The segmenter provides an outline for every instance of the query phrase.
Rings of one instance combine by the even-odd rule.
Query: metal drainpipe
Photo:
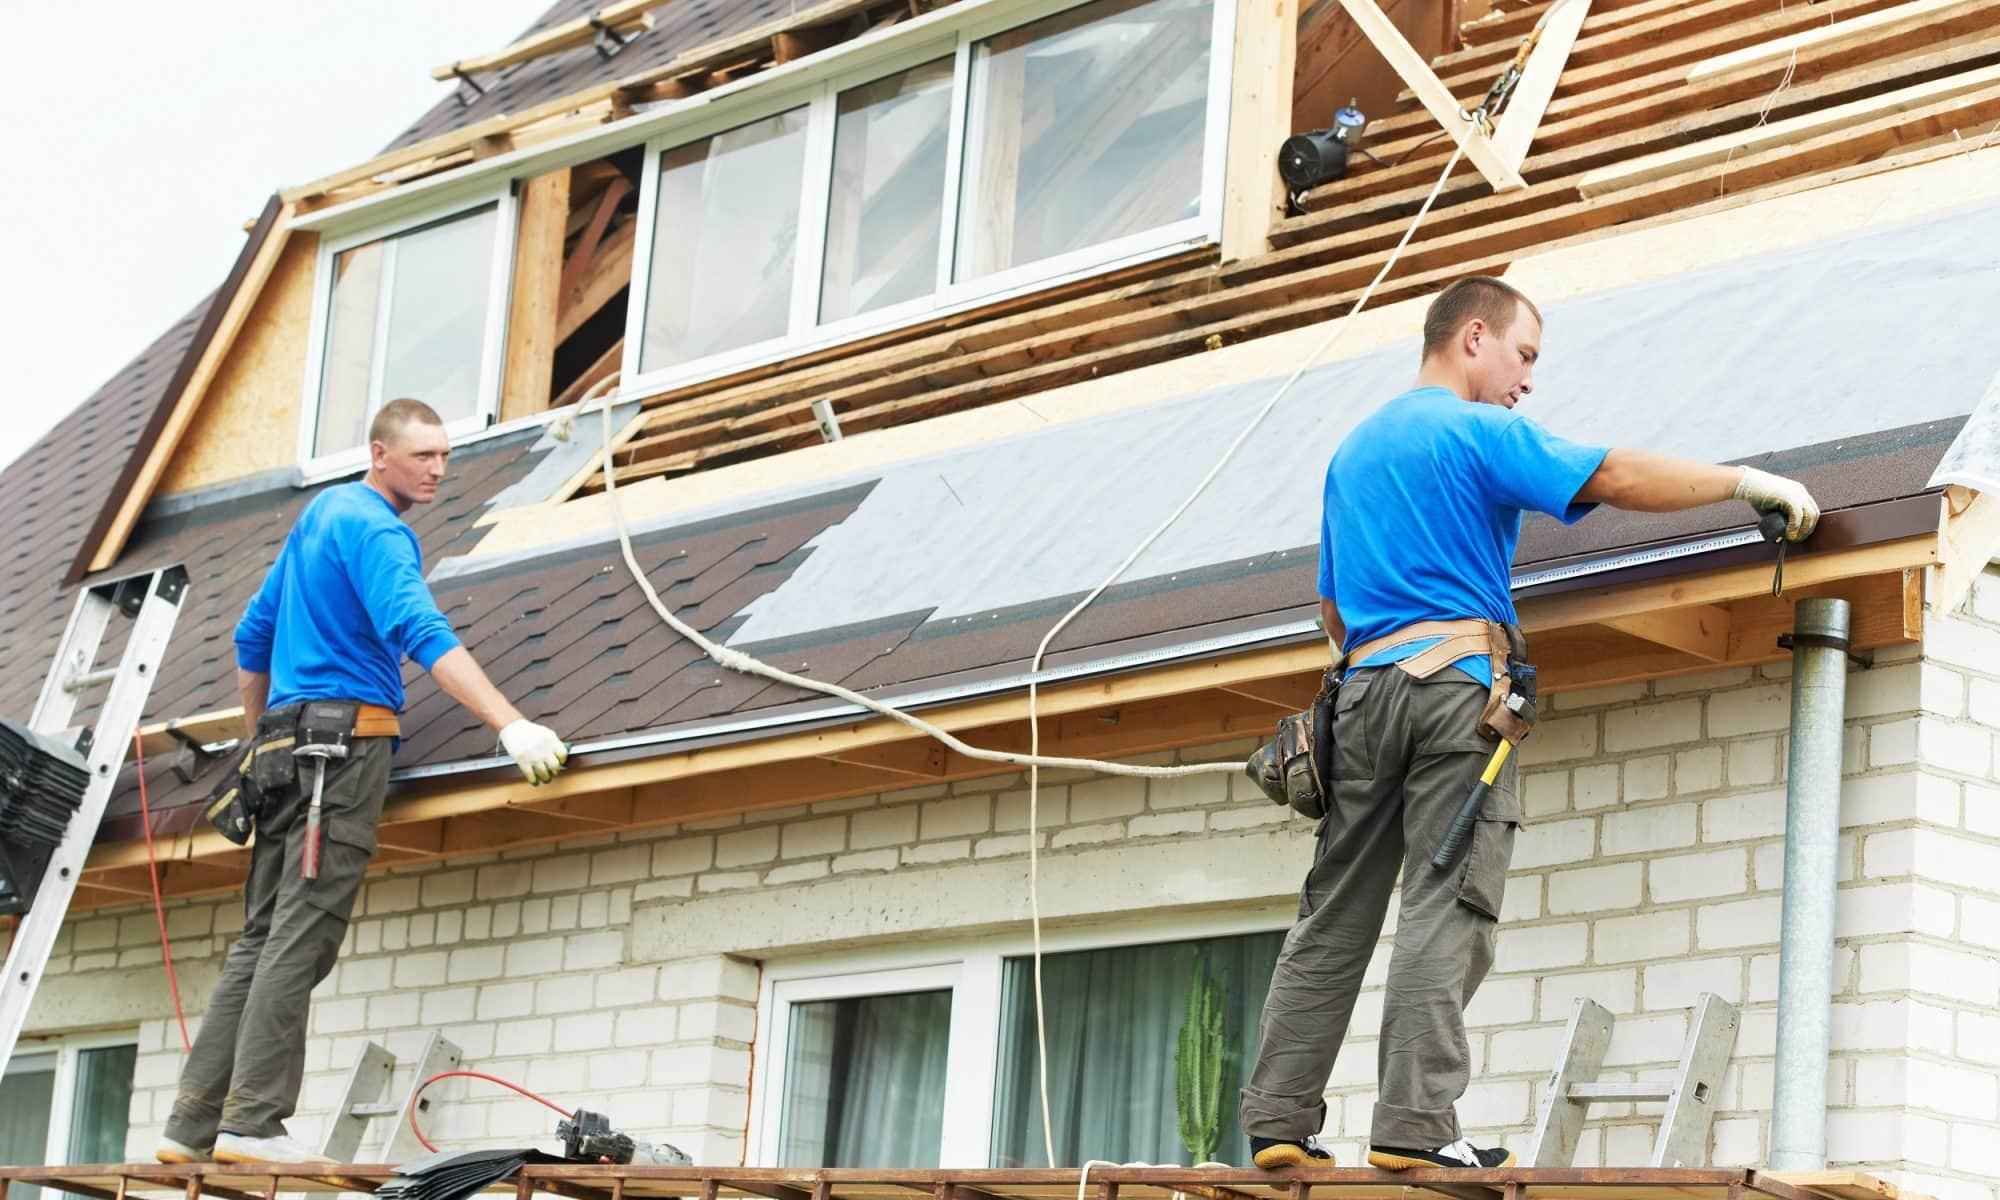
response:
[[[1838,598],[1808,598],[1797,602],[1792,640],[1793,670],[1775,1070],[1770,1166],[1774,1170],[1810,1170],[1824,1167],[1826,1160],[1826,1109],[1845,690],[1851,606]]]

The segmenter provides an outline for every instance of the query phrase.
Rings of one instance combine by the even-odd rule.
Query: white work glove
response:
[[[1734,497],[1747,502],[1760,514],[1775,511],[1783,512],[1787,520],[1786,538],[1794,542],[1802,540],[1810,534],[1819,519],[1819,508],[1805,487],[1797,481],[1745,466],[1741,470],[1741,475]]]
[[[537,785],[551,781],[558,773],[568,756],[568,747],[554,731],[547,727],[524,719],[517,719],[500,729],[499,736],[502,747],[514,760],[530,784]]]

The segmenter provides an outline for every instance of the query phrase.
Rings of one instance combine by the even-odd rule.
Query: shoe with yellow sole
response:
[[[291,1164],[327,1162],[323,1156],[308,1150],[287,1135],[260,1138],[227,1132],[218,1135],[213,1154],[213,1161],[220,1163],[280,1163]]]
[[[1514,1165],[1515,1155],[1503,1147],[1477,1148],[1464,1138],[1436,1150],[1422,1150],[1371,1145],[1367,1158],[1369,1165],[1388,1170],[1436,1168],[1498,1169]]]
[[[1311,1135],[1301,1140],[1285,1140],[1250,1137],[1254,1165],[1264,1169],[1276,1169],[1301,1166],[1334,1166],[1333,1156]]]
[[[168,1137],[162,1137],[156,1144],[154,1155],[157,1161],[171,1165],[205,1163],[212,1159],[209,1150],[197,1148]]]

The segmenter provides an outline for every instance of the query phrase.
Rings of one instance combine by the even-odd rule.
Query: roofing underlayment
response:
[[[756,494],[635,530],[641,559],[665,598],[701,627],[791,670],[900,696],[962,694],[1016,685],[1037,640],[1076,596],[1096,583],[1184,494],[1280,379],[1270,377],[1092,418],[802,487]],[[1988,206],[1570,300],[1547,308],[1543,365],[1525,411],[1566,437],[1718,460],[1756,457],[1805,481],[1850,527],[1930,488],[1930,475],[2000,369],[2000,348],[1983,329],[2000,300],[2000,224]],[[505,693],[580,744],[654,731],[683,747],[766,718],[826,713],[826,701],[715,668],[656,620],[602,536],[520,557],[466,557],[482,533],[473,521],[496,495],[518,503],[538,464],[577,453],[528,432],[464,447],[436,504],[412,513],[440,603]],[[1169,658],[1197,641],[1310,637],[1321,477],[1329,454],[1363,415],[1407,385],[1418,357],[1415,338],[1308,372],[1184,520],[1060,640],[1054,666],[1073,669],[1134,651]],[[119,570],[183,562],[195,581],[149,709],[177,717],[232,704],[232,625],[311,491],[282,484],[200,506],[155,506]],[[1538,517],[1525,530],[1516,573],[1743,524],[1741,508],[1725,505],[1671,517],[1602,512],[1569,529]],[[427,773],[492,756],[492,737],[413,670],[400,774]],[[189,785],[149,763],[157,829],[188,829],[208,778]],[[23,672],[1,684],[0,710],[24,710],[39,680]],[[115,802],[104,838],[136,835],[131,797]],[[1934,505],[1904,516],[1935,527]],[[33,659],[11,633],[13,661]]]

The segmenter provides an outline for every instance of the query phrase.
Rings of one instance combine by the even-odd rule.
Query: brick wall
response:
[[[299,1132],[315,1135],[363,1041],[380,1037],[405,1062],[439,1026],[481,1067],[618,1114],[619,1120],[715,1163],[742,1155],[760,957],[1005,927],[1022,913],[1027,799],[1019,778],[1006,777],[727,818],[386,875],[366,887],[345,954],[315,1000]],[[1470,1133],[1523,1149],[1572,999],[1588,995],[1618,1016],[1607,1077],[1647,1079],[1672,1069],[1696,995],[1710,990],[1743,1007],[1744,1023],[1719,1101],[1712,1156],[1718,1164],[1760,1164],[1768,1151],[1789,687],[1783,664],[1556,696],[1522,760],[1524,814],[1494,972],[1470,1011],[1476,1079],[1460,1110]],[[2000,727],[2000,577],[1987,576],[1960,614],[1931,618],[1925,646],[1895,649],[1850,676],[1830,1089],[1830,1155],[1944,1196],[1995,1200],[1982,1157],[2000,1142],[2000,787],[1993,736]],[[1173,905],[1287,911],[1310,850],[1310,831],[1233,780],[1134,781],[1054,775],[1043,796],[1044,901],[1075,921]],[[148,911],[81,918],[66,931],[52,970],[101,990],[137,1020],[141,1039],[131,1150],[143,1154],[170,1105],[179,1052],[156,975],[134,972],[158,958]],[[1332,1082],[1328,1134],[1344,1164],[1357,1161],[1371,1103],[1386,937]],[[545,1136],[552,1114],[510,1096],[455,1082],[445,1086],[434,1132],[459,1144]],[[240,921],[234,902],[175,906],[168,919],[184,975],[209,973]],[[1653,1135],[1652,1108],[1597,1108],[1579,1163],[1643,1162]],[[82,1012],[36,1015],[40,1028],[94,1023]],[[1131,886],[1101,883],[1114,867]]]

